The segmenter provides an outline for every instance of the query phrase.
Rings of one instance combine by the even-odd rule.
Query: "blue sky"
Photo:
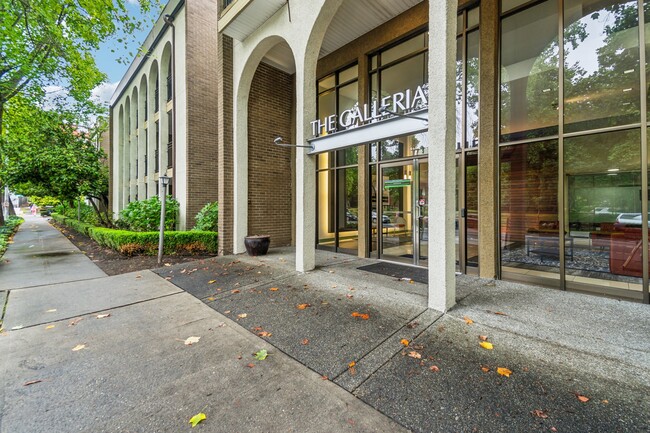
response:
[[[117,35],[113,38],[103,43],[95,55],[95,60],[99,69],[107,75],[107,82],[99,86],[94,90],[93,95],[102,102],[108,102],[119,82],[133,60],[138,49],[146,37],[153,26],[153,22],[159,17],[161,9],[156,8],[143,15],[138,4],[138,0],[127,0],[127,6],[133,18],[144,21],[143,29],[126,38],[129,42],[126,49],[123,43],[118,43],[117,39],[125,37],[122,35]],[[166,0],[161,0],[161,8],[166,4]],[[117,62],[120,58],[124,59],[123,63]]]

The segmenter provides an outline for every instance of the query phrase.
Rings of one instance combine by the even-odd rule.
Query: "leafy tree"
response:
[[[92,138],[101,131],[85,132],[78,130],[76,113],[67,111],[60,107],[54,110],[45,110],[19,95],[13,99],[8,108],[9,115],[6,120],[6,127],[9,132],[0,143],[0,159],[8,162],[0,167],[0,177],[10,183],[15,191],[27,195],[52,195],[67,203],[71,203],[81,195],[93,198],[106,206],[108,202],[108,171],[101,161],[105,156],[102,150],[96,147]],[[105,225],[111,225],[111,220],[105,211],[101,213],[95,202],[91,201],[97,212],[99,221]]]
[[[72,99],[81,103],[84,110],[97,109],[88,103],[92,89],[105,80],[105,74],[98,70],[92,55],[103,42],[118,34],[127,35],[126,39],[117,39],[118,43],[128,44],[128,36],[146,24],[129,14],[126,0],[0,0],[0,108],[0,138],[6,134],[3,122],[8,102],[19,95],[32,101],[42,101],[45,95],[44,87],[53,84],[62,85]],[[139,0],[141,11],[146,12],[159,5],[158,0]],[[4,222],[0,212],[0,226]],[[0,177],[0,189],[4,180]]]

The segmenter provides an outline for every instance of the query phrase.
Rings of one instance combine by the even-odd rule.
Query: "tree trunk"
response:
[[[2,123],[4,107],[4,100],[0,99],[0,146],[4,136]],[[3,226],[5,224],[4,217],[4,213],[0,211],[0,226]],[[0,191],[4,191],[4,187],[3,183],[0,178]],[[2,162],[0,159],[0,164],[2,164]]]

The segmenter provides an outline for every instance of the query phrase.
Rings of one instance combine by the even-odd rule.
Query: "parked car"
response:
[[[628,225],[633,226],[642,226],[642,213],[620,213],[616,219],[616,223]]]
[[[373,210],[371,213],[372,219],[372,223],[376,225],[377,223],[377,215],[376,211]],[[386,215],[382,215],[382,224],[389,224],[391,223],[390,218]]]

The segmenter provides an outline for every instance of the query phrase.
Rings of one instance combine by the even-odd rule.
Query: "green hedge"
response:
[[[126,255],[147,254],[152,255],[157,253],[159,236],[159,232],[137,232],[91,226],[57,214],[52,214],[52,218],[59,222],[68,226],[79,232],[87,235],[101,245],[112,249]],[[197,254],[201,253],[214,254],[218,253],[218,236],[216,232],[198,231],[166,231],[164,239],[164,254]]]
[[[23,218],[16,216],[9,216],[6,220],[4,225],[0,227],[0,257],[2,257],[8,246],[10,240],[13,235],[18,229],[20,225],[24,220]]]

